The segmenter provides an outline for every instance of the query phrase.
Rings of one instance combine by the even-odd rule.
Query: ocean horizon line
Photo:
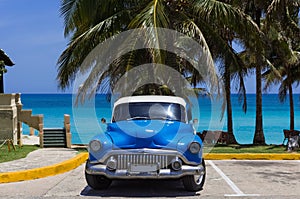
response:
[[[71,117],[72,144],[84,144],[88,143],[89,139],[100,132],[96,130],[90,128],[95,125],[95,121],[99,122],[102,117],[109,121],[111,118],[112,104],[107,99],[105,94],[96,94],[95,104],[96,120],[91,120],[88,112],[82,112],[79,116],[82,122],[78,123],[77,124],[72,103],[73,94],[62,93],[58,94],[49,93],[47,94],[33,93],[21,95],[21,100],[23,105],[23,109],[30,109],[33,111],[33,115],[40,114],[44,114],[44,128],[57,128],[62,127],[64,114],[69,114]],[[267,144],[281,144],[284,138],[283,129],[289,129],[289,103],[288,99],[281,103],[276,94],[263,94],[263,115],[264,131]],[[242,144],[251,144],[253,140],[255,128],[255,94],[247,94],[247,113],[243,112],[241,104],[238,99],[238,94],[232,94],[232,103],[233,117],[234,133],[238,142]],[[211,104],[209,98],[205,97],[199,97],[199,102],[200,115],[192,118],[199,118],[199,126],[197,131],[201,132],[204,130],[212,130],[213,121],[218,118],[213,118],[211,114]],[[294,94],[295,98],[294,104],[295,110],[295,129],[300,129],[300,102],[300,94]],[[23,134],[29,134],[29,128],[27,125],[23,125]],[[226,116],[224,114],[225,124],[218,130],[227,131],[226,120]]]

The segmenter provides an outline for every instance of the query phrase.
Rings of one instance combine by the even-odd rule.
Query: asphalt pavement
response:
[[[76,168],[84,163],[88,157],[88,153],[83,153],[79,154],[76,150],[72,149],[62,148],[41,148],[28,154],[27,157],[13,161],[8,162],[0,163],[0,183],[16,182],[21,181],[30,180],[52,176],[70,171]],[[205,154],[204,157],[207,160],[224,160],[228,159],[253,160],[300,160],[300,154]],[[23,136],[23,145],[34,145],[39,143],[39,140],[37,136]]]
[[[233,198],[231,199],[257,198],[261,199],[266,198],[279,199],[288,198],[290,199],[299,198],[300,194],[299,185],[300,187],[300,161],[298,160],[238,160],[206,160],[207,169],[207,173],[205,185],[203,190],[199,192],[187,192],[180,181],[176,180],[115,180],[109,188],[105,190],[93,190],[86,183],[84,175],[84,163],[76,168],[62,174],[38,179],[19,182],[5,183],[0,184],[0,198],[49,199],[57,199],[78,198],[93,199],[97,198],[110,199],[120,198],[127,199],[164,199],[168,198],[185,199],[212,198]]]

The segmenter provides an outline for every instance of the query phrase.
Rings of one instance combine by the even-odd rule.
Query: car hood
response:
[[[193,129],[191,125],[176,121],[152,120],[133,120],[129,121],[122,121],[109,124],[106,132],[111,138],[113,142],[114,148],[126,149],[139,148],[168,148],[172,149],[176,148],[178,143],[180,139],[187,135],[191,135],[191,132],[193,132]]]

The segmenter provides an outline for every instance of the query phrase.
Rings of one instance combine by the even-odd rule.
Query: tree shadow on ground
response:
[[[174,181],[168,180],[115,180],[110,186],[107,190],[94,190],[88,186],[83,189],[81,193],[82,196],[90,196],[113,197],[155,197],[153,198],[160,197],[175,197],[182,196],[180,197],[188,196],[186,197],[195,196],[200,196],[200,192],[189,192],[185,190],[180,180],[172,180]]]

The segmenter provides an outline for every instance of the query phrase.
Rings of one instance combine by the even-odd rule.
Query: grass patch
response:
[[[83,153],[88,152],[88,151],[87,147],[72,147],[73,149],[77,151],[77,153]]]
[[[286,151],[286,146],[278,145],[267,145],[263,146],[251,145],[222,145],[218,144],[220,145],[210,146],[204,146],[204,153],[248,153],[290,153]],[[300,152],[300,150],[299,149],[294,152]]]
[[[10,149],[11,149],[9,152],[8,147],[5,143],[0,149],[0,163],[5,162],[11,161],[19,159],[24,158],[31,152],[35,150],[39,149],[39,147],[34,145],[25,145],[21,147],[17,146],[15,146],[15,152],[14,150],[11,146]]]
[[[88,152],[88,146],[87,145],[79,144],[75,144],[70,147],[75,150],[76,150],[78,154]]]

